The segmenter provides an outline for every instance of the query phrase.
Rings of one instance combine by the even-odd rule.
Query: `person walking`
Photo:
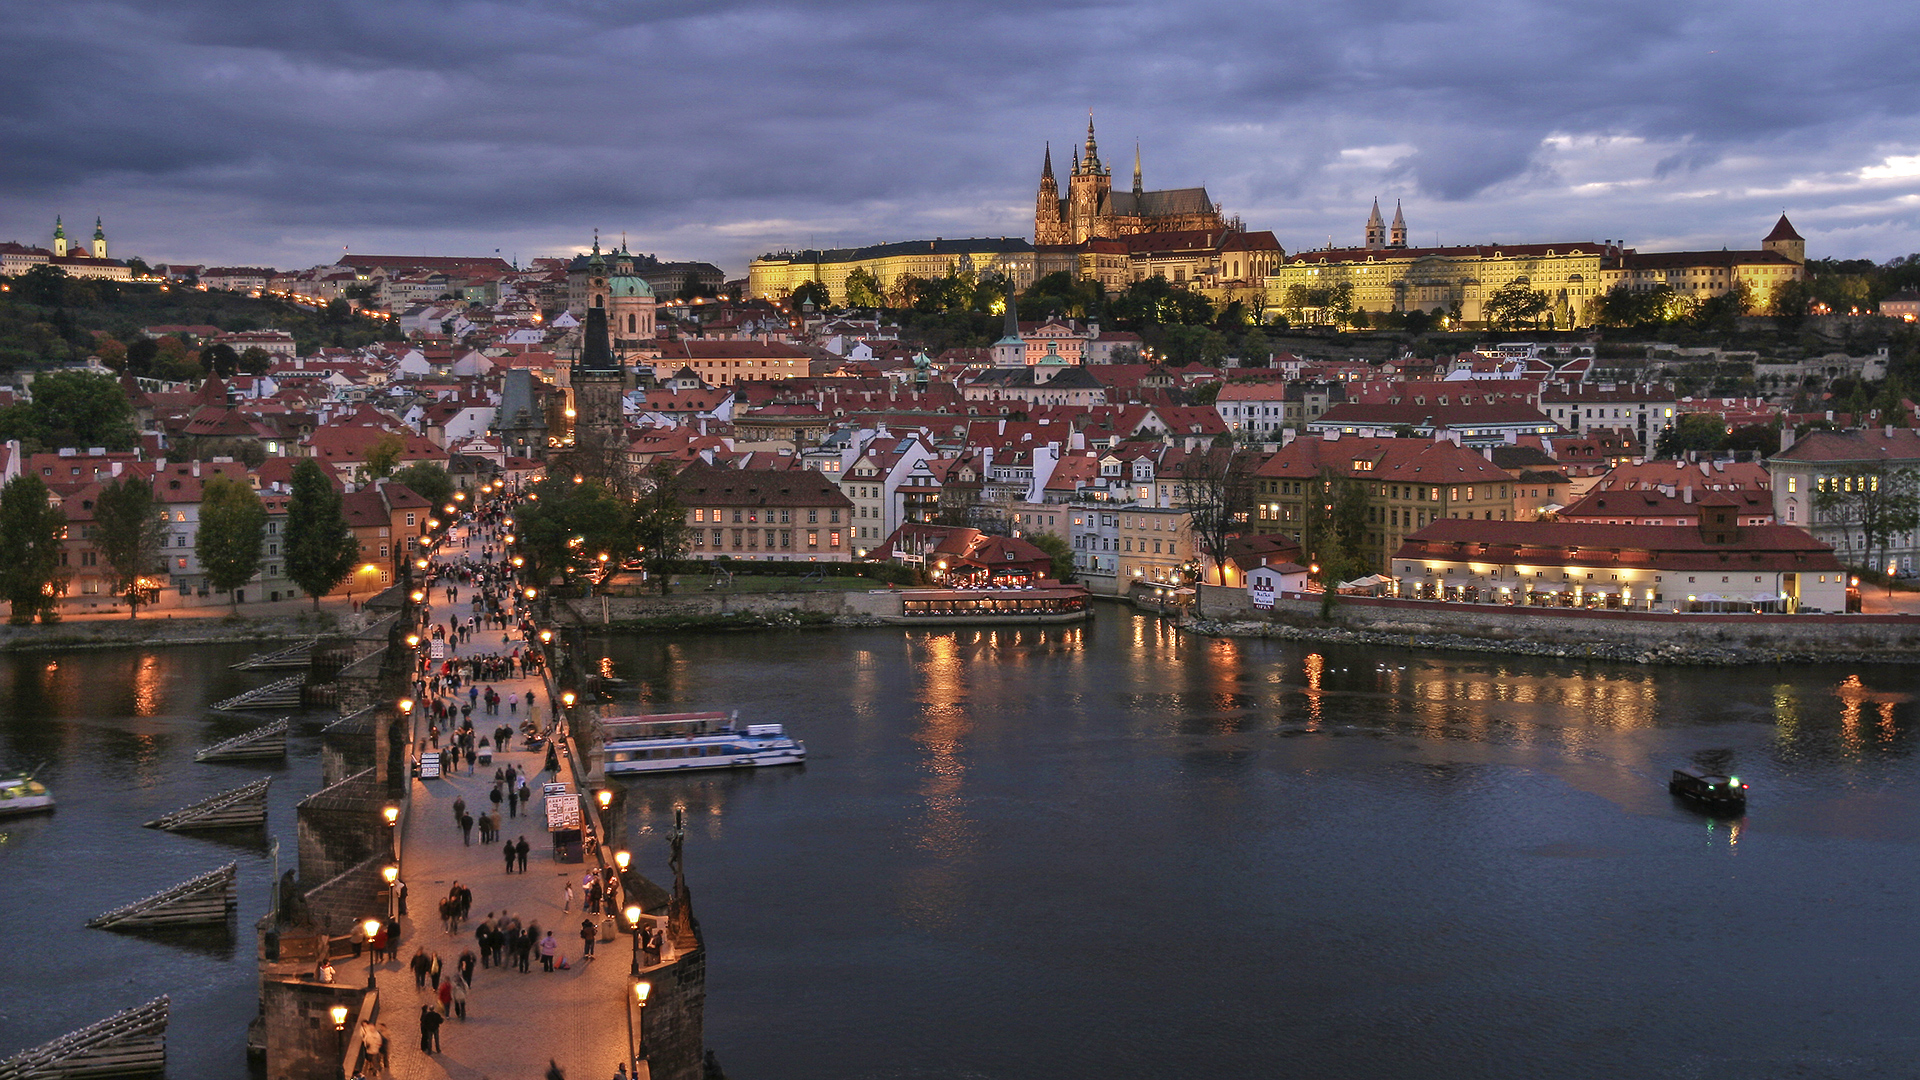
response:
[[[508,842],[503,845],[503,851],[505,858],[505,870],[507,874],[513,874],[516,860],[516,845],[512,842]]]
[[[542,938],[539,943],[539,950],[543,966],[543,972],[548,973],[554,971],[554,960],[557,950],[557,944],[550,930]]]
[[[515,845],[518,872],[524,874],[527,869],[527,861],[530,850],[530,845],[523,834]]]
[[[430,962],[427,954],[423,947],[418,947],[410,962],[416,983],[416,989],[423,989],[426,984],[427,973]]]
[[[390,1060],[393,1043],[392,1035],[384,1022],[377,1022],[375,1026],[381,1041],[380,1050],[377,1065],[378,1071],[383,1074],[390,1073]]]
[[[440,1050],[439,1029],[444,1019],[434,1009],[432,1005],[422,1004],[420,1017],[421,1049],[424,1053],[432,1054]]]
[[[456,975],[449,975],[449,977],[442,981],[436,991],[442,1018],[450,1016],[454,992],[453,988],[458,979]]]
[[[380,1072],[379,1063],[383,1045],[383,1041],[379,1032],[370,1021],[362,1020],[357,1034],[362,1048],[364,1058],[370,1071],[376,1074]]]
[[[471,814],[463,813],[460,818],[460,827],[463,837],[463,846],[471,846],[474,819]]]
[[[580,936],[583,942],[582,950],[583,961],[590,961],[594,959],[596,945],[598,934],[598,929],[593,918],[584,918],[581,924]]]
[[[463,978],[456,978],[448,981],[452,987],[451,998],[455,1016],[463,1022],[466,1018],[466,1010],[469,988],[469,982]]]
[[[569,913],[574,896],[574,888],[570,877],[565,881],[563,897],[563,913]]]

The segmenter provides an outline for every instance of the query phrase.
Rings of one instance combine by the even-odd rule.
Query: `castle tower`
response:
[[[1061,216],[1061,205],[1058,187],[1052,170],[1049,143],[1046,148],[1043,160],[1043,171],[1036,199],[1034,244],[1066,244],[1066,232]]]
[[[588,307],[580,352],[570,372],[574,416],[573,425],[576,469],[582,474],[617,482],[624,478],[625,424],[622,399],[625,389],[625,369],[612,352],[607,309],[598,305]]]
[[[606,307],[607,289],[607,268],[605,259],[601,251],[596,230],[593,243],[592,253],[588,264],[587,305],[588,310]]]
[[[1763,241],[1762,249],[1780,254],[1797,264],[1804,264],[1806,260],[1805,251],[1805,240],[1795,231],[1784,212],[1774,228]]]
[[[1139,143],[1136,140],[1136,150],[1133,174],[1132,192],[1136,199],[1136,206],[1140,197],[1143,193],[1142,175]]]
[[[96,228],[92,242],[92,254],[94,258],[104,260],[108,258],[108,249],[107,242],[104,232],[101,219],[96,217]]]
[[[1389,241],[1389,246],[1393,248],[1407,248],[1407,228],[1399,201],[1396,199],[1396,213],[1390,228]]]
[[[1068,242],[1078,244],[1094,237],[1106,235],[1108,231],[1100,220],[1106,211],[1111,183],[1110,170],[1103,168],[1098,157],[1091,113],[1083,155],[1078,158],[1070,182],[1068,201]]]
[[[56,219],[56,226],[52,243],[54,257],[65,257],[68,253],[68,243],[61,218],[57,214]]]
[[[1386,226],[1376,198],[1366,224],[1364,248],[1372,250],[1385,248],[1387,239]]]

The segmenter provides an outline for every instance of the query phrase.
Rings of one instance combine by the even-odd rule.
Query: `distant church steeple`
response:
[[[65,234],[61,217],[56,215],[56,227],[53,237],[53,254],[57,257],[62,257],[68,254],[68,241]]]
[[[1395,248],[1405,248],[1407,244],[1407,228],[1399,201],[1396,199],[1396,213],[1390,228],[1389,241],[1389,246]]]
[[[101,218],[96,217],[96,228],[92,243],[92,254],[94,258],[103,260],[107,258],[108,247],[102,224]]]
[[[1004,368],[1025,366],[1025,344],[1020,334],[1012,279],[1009,278],[1004,325],[1003,337],[992,346],[992,355],[994,366]]]
[[[1136,140],[1136,150],[1133,174],[1132,190],[1137,202],[1143,191],[1140,149],[1139,142]]]
[[[1366,224],[1365,237],[1365,249],[1383,249],[1387,243],[1386,226],[1376,198],[1373,203],[1372,209]]]

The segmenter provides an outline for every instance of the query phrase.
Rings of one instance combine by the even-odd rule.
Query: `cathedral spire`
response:
[[[1140,148],[1138,140],[1136,140],[1136,149],[1133,176],[1133,194],[1137,197],[1143,193]]]
[[[1407,247],[1407,228],[1399,200],[1396,200],[1396,213],[1391,225],[1389,239],[1389,247],[1402,248]]]
[[[1386,246],[1386,227],[1376,197],[1373,202],[1372,210],[1367,220],[1365,232],[1365,247],[1369,249],[1378,249]]]
[[[1050,154],[1050,141],[1047,141],[1043,158],[1043,169],[1042,180],[1048,180],[1053,178],[1053,173]]]
[[[1099,173],[1100,167],[1097,151],[1097,145],[1094,132],[1093,116],[1090,109],[1084,159],[1088,173]]]

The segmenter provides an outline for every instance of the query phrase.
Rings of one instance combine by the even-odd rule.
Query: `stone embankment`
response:
[[[291,641],[337,630],[340,620],[329,612],[260,617],[170,617],[165,614],[145,615],[137,619],[76,619],[48,625],[18,626],[0,625],[0,652],[48,651],[137,646],[171,646],[246,642],[265,646],[276,641]]]

